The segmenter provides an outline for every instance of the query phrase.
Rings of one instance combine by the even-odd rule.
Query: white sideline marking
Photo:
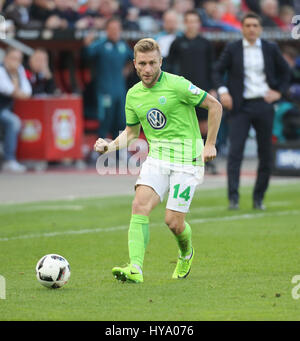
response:
[[[0,299],[6,299],[6,280],[4,276],[0,275]]]
[[[15,206],[14,208],[14,212],[24,212],[45,211],[66,211],[70,210],[71,211],[79,211],[84,209],[84,205],[39,205],[41,206],[36,205],[38,206],[23,207],[19,207]],[[217,210],[227,210],[225,206],[224,205],[222,206],[220,205],[218,206],[201,207],[195,208],[191,208],[190,212],[207,212]],[[286,202],[280,201],[282,202],[271,202],[267,205],[271,207],[282,206],[287,206],[291,203],[290,202]],[[0,206],[0,212],[1,210],[1,204]],[[103,205],[101,205],[101,208],[103,208]]]
[[[76,211],[83,210],[84,207],[81,205],[43,205],[41,206],[20,207],[16,206],[14,208],[14,212],[24,212],[41,211],[45,210],[46,211],[62,211],[66,210]],[[0,205],[0,209],[2,208]]]
[[[288,206],[292,203],[289,201],[279,201],[277,202],[272,202],[268,203],[268,206],[276,207],[277,206]]]
[[[207,212],[212,211],[218,210],[223,211],[227,211],[227,210],[226,206],[222,205],[217,206],[201,207],[190,208],[190,212],[195,213]],[[270,202],[268,203],[268,207],[289,206],[291,202],[283,201],[279,201],[277,202]]]
[[[218,210],[224,210],[224,211],[228,209],[223,205],[222,206],[220,205],[221,206],[216,206],[202,207],[192,208],[191,207],[190,212],[194,213],[201,212],[199,213],[203,212],[206,212]]]
[[[4,237],[0,238],[0,242],[23,239],[42,238],[52,237],[64,235],[69,235],[84,234],[104,232],[111,232],[123,230],[127,230],[129,225],[122,225],[120,226],[110,227],[106,228],[84,229],[79,230],[59,231],[41,233],[22,235],[17,236],[13,237]],[[280,211],[278,212],[246,214],[229,216],[193,219],[189,220],[190,223],[202,223],[218,221],[230,221],[248,219],[253,219],[265,217],[281,216],[288,215],[300,215],[300,210],[293,210],[289,211]],[[160,226],[165,225],[162,223],[152,223],[151,226]]]
[[[59,231],[41,233],[33,234],[23,235],[12,237],[6,237],[0,238],[0,242],[3,241],[15,240],[22,239],[27,239],[49,237],[53,237],[63,235],[67,235],[86,234],[91,233],[106,232],[110,232],[127,229],[129,227],[126,225],[123,226],[121,226],[106,228],[85,229],[79,230]]]
[[[221,217],[204,218],[194,219],[190,220],[191,223],[203,223],[217,221],[227,221],[248,219],[252,219],[266,217],[289,215],[300,215],[300,211],[298,210],[292,210],[290,211],[284,211],[265,213],[245,214],[241,215],[237,215]]]

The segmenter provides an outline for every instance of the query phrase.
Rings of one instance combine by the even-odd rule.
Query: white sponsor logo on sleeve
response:
[[[200,89],[196,86],[191,83],[190,84],[188,89],[192,94],[197,95],[201,94],[200,93]]]

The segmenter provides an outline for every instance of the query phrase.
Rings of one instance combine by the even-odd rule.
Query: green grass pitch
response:
[[[135,321],[141,320],[156,321],[247,320],[300,320],[300,301],[292,298],[293,277],[300,274],[300,187],[297,183],[290,185],[271,185],[265,202],[268,208],[265,212],[253,211],[251,207],[251,188],[245,187],[241,189],[241,211],[228,212],[225,189],[201,190],[197,191],[187,219],[192,227],[195,256],[190,276],[184,280],[172,280],[171,276],[177,259],[177,251],[175,239],[164,223],[164,203],[155,209],[150,218],[150,243],[145,255],[144,274],[144,283],[140,285],[116,282],[111,273],[111,267],[124,264],[128,261],[127,238],[127,227],[130,217],[132,197],[126,196],[10,205],[0,204],[0,274],[6,279],[6,299],[0,299],[0,320],[87,320],[116,321],[120,320]],[[65,287],[55,290],[42,287],[35,278],[35,265],[42,256],[49,253],[58,253],[67,258],[71,267],[71,279]]]

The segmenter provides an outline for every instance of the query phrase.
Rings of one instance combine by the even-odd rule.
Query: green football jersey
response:
[[[200,105],[206,97],[207,93],[191,83],[191,82],[182,77],[165,72],[161,72],[159,79],[154,86],[150,88],[146,88],[141,81],[132,87],[127,93],[125,111],[126,109],[126,122],[128,126],[141,124],[146,138],[149,144],[149,154],[151,157],[167,161],[174,163],[203,165],[201,158],[203,147],[203,143],[195,110],[195,107]]]

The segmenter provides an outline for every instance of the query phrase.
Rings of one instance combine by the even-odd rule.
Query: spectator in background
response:
[[[298,66],[297,63],[298,51],[294,47],[290,46],[283,46],[282,53],[284,58],[290,66],[291,74],[291,78],[286,98],[277,103],[275,109],[275,114],[273,128],[273,134],[276,138],[278,142],[284,143],[288,140],[300,140],[300,112],[299,107],[296,103],[300,104],[300,62]]]
[[[233,27],[234,27],[239,30],[241,29],[241,23],[239,19],[238,18],[238,7],[234,4],[232,0],[222,0],[220,4],[220,5],[222,8],[221,21],[226,24],[228,24]]]
[[[6,9],[4,13],[6,19],[9,19],[13,21],[16,27],[16,28],[21,29],[41,29],[43,26],[41,19],[37,20],[32,18],[31,11],[32,0],[14,0]]]
[[[84,18],[83,19],[78,11],[78,4],[76,0],[54,0],[55,6],[51,13],[46,22],[46,27],[50,29],[56,29],[61,30],[78,28],[76,29],[86,29],[86,24]],[[74,54],[72,50],[64,49],[66,50],[59,50],[59,64],[57,65],[59,69],[67,70],[69,75],[69,79],[66,91],[74,93],[80,93],[80,92],[75,75],[76,71],[76,62]]]
[[[60,3],[55,0],[34,0],[34,2],[32,8],[32,15],[33,15],[35,19],[42,18],[40,19],[44,22],[44,26],[45,28],[54,29],[64,29],[68,28],[68,23],[67,19],[63,18],[61,12],[62,14],[62,6],[56,6]],[[65,1],[65,5],[67,6],[67,4]]]
[[[76,0],[54,0],[55,6],[47,20],[46,25],[47,28],[58,29],[76,28],[81,29],[86,29],[86,24],[85,20],[81,16],[78,10],[78,4]]]
[[[93,41],[95,37],[92,33],[86,37],[84,42],[86,47],[84,50],[84,55],[91,60],[93,68],[92,77],[93,86],[93,91],[97,99],[96,113],[100,124],[98,136],[106,139],[111,132],[113,139],[118,137],[119,131],[125,129],[125,108],[126,86],[124,74],[124,67],[133,60],[133,54],[132,50],[125,41],[121,39],[122,28],[121,21],[117,18],[110,18],[106,25],[106,38]]]
[[[1,0],[0,3],[0,12],[2,12],[5,2],[5,0]]]
[[[137,23],[141,31],[147,32],[148,31],[158,31],[159,27],[157,21],[152,17],[151,6],[151,0],[132,0],[130,1],[131,5],[128,9],[128,14],[130,14],[131,18],[131,22],[134,17],[137,17]]]
[[[260,14],[260,5],[258,0],[241,0],[241,9],[243,13],[246,13],[250,11],[256,13],[256,14]]]
[[[163,24],[163,16],[166,11],[171,7],[171,0],[152,0],[150,4],[151,4],[151,7],[150,8],[152,17],[156,20],[158,28],[161,29]]]
[[[134,7],[128,7],[125,13],[123,11],[122,23],[123,21],[123,28],[126,30],[133,30],[138,31],[140,30],[139,21],[138,23],[139,17],[139,12],[138,8]]]
[[[232,25],[221,21],[223,20],[221,19],[223,14],[222,10],[222,6],[223,5],[219,4],[217,0],[204,0],[202,4],[203,7],[198,9],[201,19],[203,27],[204,28],[229,32],[234,32],[239,31],[239,29]]]
[[[279,16],[281,23],[281,29],[287,31],[291,31],[293,27],[292,20],[292,19],[296,13],[295,12],[293,8],[293,7],[285,5],[281,7],[280,8],[279,12]]]
[[[105,26],[106,19],[102,16],[100,12],[101,0],[88,0],[87,2],[80,7],[78,11],[81,15],[83,19],[82,20],[85,24],[84,23],[85,28],[88,28],[103,29]]]
[[[33,19],[35,20],[39,20],[44,23],[44,27],[51,28],[58,28],[52,24],[53,20],[50,19],[48,23],[48,21],[55,7],[55,3],[54,0],[33,0],[33,3],[31,7],[31,14]]]
[[[289,68],[277,45],[260,38],[262,31],[261,18],[253,13],[247,13],[242,20],[242,30],[243,38],[227,44],[216,65],[215,80],[222,105],[230,112],[229,121],[229,142],[230,142],[227,168],[229,209],[234,210],[239,209],[239,189],[240,169],[243,157],[245,143],[251,126],[255,129],[258,148],[258,154],[259,162],[256,182],[253,192],[253,209],[264,210],[263,199],[268,186],[271,173],[272,155],[271,149],[272,143],[272,133],[274,110],[273,106],[288,89],[289,81]]]
[[[151,0],[131,0],[129,1],[131,5],[139,9],[142,14],[145,13],[149,13],[149,12],[151,5]]]
[[[168,65],[167,57],[168,59],[170,47],[176,37],[180,35],[178,28],[179,26],[178,16],[176,12],[177,11],[171,10],[166,11],[163,16],[163,29],[155,38],[160,48],[163,59],[162,64],[162,68],[163,70],[167,70],[171,68],[172,67]]]
[[[262,22],[262,26],[265,28],[279,28],[282,24],[280,19],[279,16],[279,7],[278,0],[260,0],[260,5]]]
[[[185,13],[184,21],[185,25],[185,30],[183,35],[176,38],[170,48],[168,62],[171,66],[171,72],[175,73],[189,79],[192,83],[208,92],[214,89],[213,85],[212,76],[214,53],[212,43],[200,35],[201,21],[198,12],[194,10],[192,10]]]
[[[46,50],[42,48],[37,48],[34,52],[30,57],[28,63],[29,67],[26,71],[26,75],[31,85],[32,89],[32,94],[35,95],[45,95],[43,94],[52,95],[55,93],[56,89],[55,83],[51,72],[49,66],[49,61],[48,54]]]
[[[2,171],[15,172],[25,172],[26,170],[25,166],[21,165],[16,159],[16,152],[18,137],[21,127],[21,122],[18,116],[12,112],[15,99],[25,99],[31,96],[31,87],[26,77],[25,71],[22,65],[22,61],[23,57],[22,52],[14,48],[9,48],[5,55],[3,63],[0,67],[0,124],[4,129],[4,162],[2,166]]]
[[[116,0],[101,0],[100,5],[100,12],[101,16],[105,18],[107,20],[115,16],[119,15],[119,2]]]
[[[195,9],[190,11],[186,12],[184,18],[185,30],[183,35],[176,38],[170,48],[169,56],[167,59],[168,66],[170,66],[170,72],[184,77],[189,80],[198,87],[208,92],[212,95],[216,97],[216,92],[213,85],[212,72],[213,74],[214,52],[213,47],[211,43],[200,35],[201,23],[199,15]],[[196,107],[196,112],[199,122],[201,134],[204,140],[206,139],[208,127],[207,122],[207,110]],[[207,164],[207,170],[214,174],[216,173],[215,165],[209,161]]]
[[[59,29],[61,30],[69,28],[73,28],[84,29],[88,28],[88,24],[87,24],[85,19],[82,18],[79,10],[77,1],[73,0],[34,0],[34,3],[32,7],[32,13],[35,18],[41,18],[44,23],[44,28],[55,29]]]
[[[190,11],[195,9],[195,5],[193,1],[194,0],[174,0],[173,4],[172,9],[176,11],[178,15],[179,19],[179,29],[180,31],[184,31],[185,26],[184,23],[184,16],[186,12]]]
[[[294,101],[300,102],[300,52],[297,51],[297,49],[291,46],[285,46],[282,50],[283,56],[289,65],[291,70],[291,76],[290,85],[288,91],[289,98]]]
[[[297,0],[293,0],[293,4],[295,9],[295,11],[298,15],[300,12],[300,2]]]
[[[283,30],[286,25],[291,23],[287,17],[291,15],[291,9],[295,14],[300,12],[300,0],[284,0],[265,2],[260,1],[256,0],[241,0],[241,10],[245,13],[250,11],[254,12],[258,14],[262,17],[263,21],[263,25],[266,27],[278,27],[283,25]],[[288,9],[284,7],[290,7]],[[281,10],[284,12],[281,14]],[[262,6],[264,8],[262,11]]]
[[[279,5],[280,7],[288,5],[287,6],[295,7],[295,6],[298,1],[299,0],[279,0]]]
[[[105,25],[107,21],[115,15],[119,14],[120,10],[119,2],[115,0],[88,0],[85,4],[81,6],[78,10],[81,15],[80,23],[80,27],[85,29],[90,28],[101,29],[105,29]]]

